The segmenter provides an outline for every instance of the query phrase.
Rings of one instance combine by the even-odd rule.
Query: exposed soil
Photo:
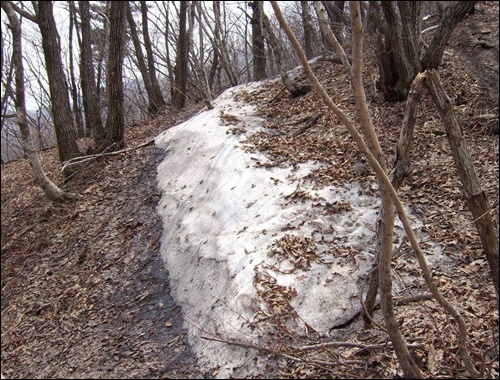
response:
[[[159,248],[162,226],[156,212],[159,196],[156,187],[156,167],[164,155],[151,146],[93,162],[65,186],[67,190],[85,195],[81,201],[59,205],[48,202],[33,182],[28,163],[24,160],[2,165],[1,180],[1,249],[1,372],[8,378],[205,378],[212,376],[200,370],[187,342],[181,312],[169,294],[168,275],[161,262]],[[492,347],[487,357],[494,359],[485,372],[488,377],[498,378],[498,307],[478,236],[466,207],[440,119],[429,97],[424,95],[415,133],[414,178],[401,188],[401,196],[422,219],[429,236],[441,246],[451,263],[447,268],[437,268],[434,274],[441,291],[463,312],[470,330],[472,356],[479,364],[486,349]],[[498,123],[498,2],[481,2],[457,29],[448,49],[440,74],[465,133],[476,168],[493,210],[492,215],[497,225],[499,199],[498,136],[488,134]],[[265,87],[257,98],[249,101],[257,101],[270,131],[254,143],[279,165],[291,165],[302,160],[339,161],[343,165],[314,173],[310,179],[321,186],[361,177],[366,181],[374,178],[368,167],[357,166],[361,160],[344,128],[325,108],[314,92],[292,100],[278,83]],[[421,366],[432,377],[461,377],[454,325],[434,301],[421,301],[396,309],[405,335],[416,337],[425,348],[415,352]],[[346,349],[303,357],[307,362],[281,361],[280,377],[390,377],[396,374],[396,362],[392,351],[388,348],[377,351]],[[389,157],[393,154],[404,114],[405,104],[385,102],[370,84],[367,94],[374,122],[384,149]],[[355,114],[350,87],[343,70],[331,63],[319,62],[314,69],[338,104],[351,115]],[[139,145],[186,118],[192,110],[179,115],[169,113],[146,125],[127,129],[127,146]],[[368,344],[385,342],[386,336],[378,329],[363,331],[358,322],[331,334],[333,340],[353,339]],[[51,149],[40,153],[45,170],[56,183],[61,181],[56,149]],[[314,126],[296,137],[292,135],[302,124],[301,118],[319,109],[323,114]],[[393,270],[417,271],[408,249],[404,250]],[[79,141],[83,152],[90,143],[86,139]],[[366,83],[371,83],[373,70],[367,70]],[[375,67],[373,58],[367,58],[367,67]],[[384,324],[379,312],[374,319]],[[496,118],[480,117],[492,113]]]

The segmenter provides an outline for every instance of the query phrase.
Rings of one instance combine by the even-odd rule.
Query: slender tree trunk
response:
[[[324,37],[334,49],[338,52],[337,63],[343,63],[346,67],[351,68],[348,58],[337,37],[333,32],[329,25],[327,17],[327,13],[324,7],[320,1],[314,1],[314,6],[319,20],[320,28]]]
[[[15,68],[15,84],[16,90],[15,103],[18,122],[21,133],[22,144],[32,168],[36,183],[42,188],[45,194],[50,200],[57,201],[61,201],[70,198],[74,198],[75,194],[66,193],[56,185],[46,176],[44,172],[32,140],[26,114],[25,97],[24,76],[22,44],[22,37],[21,24],[9,1],[2,1],[1,5],[2,9],[6,12],[10,22],[10,27],[12,34],[13,64]]]
[[[383,13],[385,18],[384,35],[385,41],[381,47],[386,56],[379,64],[379,68],[381,72],[380,81],[380,85],[387,99],[400,101],[406,99],[412,82],[421,69],[420,61],[418,59],[420,51],[419,43],[420,39],[420,14],[421,4],[418,2],[401,2],[383,1],[381,4]]]
[[[413,133],[416,120],[416,112],[424,85],[425,76],[423,74],[419,74],[412,83],[406,105],[405,115],[398,142],[391,181],[395,189],[398,190],[405,178],[410,177],[412,172],[411,157],[411,149],[413,141]]]
[[[211,91],[213,91],[216,76],[218,68],[219,68],[219,55],[218,50],[214,48],[213,53],[213,58],[211,66],[209,71],[208,78],[208,84]]]
[[[445,127],[453,157],[463,186],[463,190],[467,203],[480,237],[483,249],[490,267],[491,276],[498,298],[499,270],[499,255],[498,232],[492,221],[490,213],[491,208],[477,176],[461,129],[454,114],[450,100],[441,84],[438,74],[433,70],[428,70],[417,76],[410,90],[405,117],[398,144],[393,173],[393,185],[397,189],[405,178],[411,175],[411,148],[413,137],[413,129],[415,122],[414,113],[419,101],[422,89],[425,84],[429,90],[440,113]]]
[[[266,69],[266,57],[262,23],[263,11],[263,2],[259,1],[253,1],[249,3],[253,11],[251,24],[252,26],[252,42],[253,64],[253,80],[257,81],[267,78]]]
[[[391,268],[395,206],[389,194],[389,190],[379,177],[379,186],[382,206],[381,215],[381,224],[379,232],[380,249],[378,253],[378,269],[379,289],[382,311],[389,336],[403,371],[405,378],[420,378],[424,377],[408,350],[394,313],[393,306]],[[369,114],[362,81],[362,70],[363,38],[360,2],[350,2],[350,11],[352,23],[353,45],[353,56],[352,79],[357,108],[359,112],[363,130],[367,140],[367,144],[371,152],[376,158],[384,172],[387,173],[387,164]]]
[[[206,101],[211,102],[213,98],[207,75],[204,64],[205,48],[203,36],[203,30],[201,26],[202,20],[202,4],[201,0],[196,2],[197,8],[196,6],[198,12],[197,16],[199,27],[198,26],[199,50],[199,56],[198,69],[202,83],[203,90]]]
[[[188,67],[189,49],[189,45],[187,25],[188,1],[181,1],[180,4],[179,31],[179,36],[177,46],[177,50],[175,72],[175,79],[172,100],[172,104],[175,108],[180,109],[184,108],[186,100],[187,84]]]
[[[93,56],[91,44],[92,34],[90,20],[90,6],[89,1],[79,1],[79,8],[81,20],[82,41],[81,42],[81,59],[80,68],[83,100],[87,125],[91,131],[93,136],[95,149],[99,152],[99,147],[104,147],[105,143],[105,131],[103,125],[99,103],[98,92],[96,86],[96,82],[93,61]]]
[[[446,8],[443,19],[430,44],[426,50],[422,58],[422,70],[437,68],[441,63],[445,48],[457,24],[472,10],[473,10],[475,5],[478,1],[458,1],[452,3]]]
[[[100,38],[97,43],[98,49],[97,60],[96,85],[96,95],[99,102],[101,101],[102,75],[102,73],[106,55],[106,43],[109,39],[109,22],[108,22],[110,11],[110,6],[112,2],[106,2],[105,6],[106,12],[106,17],[103,18],[103,25],[102,29],[105,35],[105,38]],[[106,133],[103,127],[103,129],[104,133]]]
[[[155,98],[155,102],[156,106],[160,109],[165,106],[165,102],[158,79],[157,79],[153,49],[149,34],[148,19],[148,10],[147,6],[146,1],[140,1],[142,17],[142,28],[144,43],[146,51],[147,60],[148,66],[148,70],[151,81],[153,88]]]
[[[58,144],[60,161],[63,162],[80,155],[76,141],[76,133],[73,127],[70,104],[68,94],[68,89],[61,59],[61,49],[60,40],[53,15],[52,2],[48,1],[38,1],[38,22],[42,36],[42,43],[45,59],[51,97],[52,111],[53,120]]]
[[[435,70],[428,70],[426,73],[426,84],[440,113],[447,135],[451,150],[463,187],[463,192],[467,202],[468,207],[472,215],[481,240],[484,251],[490,267],[490,271],[494,286],[498,297],[499,287],[499,249],[498,232],[491,218],[491,209],[484,191],[481,186],[480,182],[473,165],[462,130],[453,111],[452,101],[447,95]]]
[[[82,118],[82,116],[79,104],[78,87],[76,81],[74,70],[73,55],[73,31],[75,27],[74,23],[76,10],[75,6],[73,1],[69,1],[70,20],[69,27],[69,62],[70,84],[70,89],[72,100],[73,105],[72,110],[74,122],[76,129],[78,138],[81,138],[85,136],[85,130]]]
[[[169,37],[170,22],[169,19],[169,1],[163,1],[162,4],[164,9],[165,15],[165,29],[163,35],[165,40],[166,58],[166,62],[168,74],[168,78],[170,87],[170,97],[174,96],[173,95],[174,83],[174,70],[172,66],[172,61],[170,56]]]
[[[343,30],[345,26],[349,21],[345,14],[344,10],[345,6],[345,1],[322,1],[323,5],[326,9],[331,26],[332,31],[337,39],[342,46],[344,42]],[[334,48],[333,46],[330,47]]]
[[[211,40],[212,44],[217,51],[218,59],[227,75],[231,86],[235,86],[238,84],[238,80],[231,62],[230,56],[227,48],[226,39],[222,33],[220,3],[220,1],[213,1],[214,23],[215,23],[213,33],[214,37],[212,38],[210,37],[211,33],[205,32],[205,35]],[[204,17],[207,21],[207,17],[204,11]]]
[[[148,113],[151,117],[157,114],[160,106],[157,102],[156,96],[149,72],[146,64],[146,60],[143,54],[140,41],[138,36],[136,24],[133,16],[131,8],[130,3],[127,2],[127,17],[128,23],[130,30],[130,34],[132,38],[137,60],[137,64],[148,96]]]
[[[304,44],[306,56],[309,60],[314,57],[314,48],[315,38],[316,34],[315,33],[309,1],[301,1],[302,19],[303,28],[304,32]]]
[[[263,18],[263,28],[262,32],[271,48],[275,57],[276,63],[278,67],[283,84],[292,97],[297,97],[303,95],[312,90],[312,86],[308,84],[304,85],[298,84],[294,77],[293,79],[286,70],[283,61],[283,54],[281,46],[280,41],[274,32],[268,17],[264,13]]]
[[[123,81],[122,77],[123,63],[125,44],[125,29],[127,1],[111,1],[110,16],[109,45],[109,54],[107,72],[108,110],[106,124],[106,140],[108,147],[112,146],[108,151],[113,151],[121,149],[125,146],[124,137],[123,95]]]

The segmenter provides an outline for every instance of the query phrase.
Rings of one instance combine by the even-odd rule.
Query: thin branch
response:
[[[351,342],[342,342],[337,341],[333,342],[328,342],[300,347],[296,347],[299,351],[304,352],[324,349],[327,348],[348,347],[359,348],[365,350],[375,350],[388,348],[392,348],[392,343],[388,342],[387,344],[374,344],[368,345],[359,343]],[[425,348],[425,344],[417,343],[415,344],[408,344],[407,347],[414,349]]]
[[[154,144],[154,140],[150,140],[146,142],[137,146],[124,149],[107,153],[103,153],[91,155],[76,157],[65,162],[64,163],[62,169],[63,172],[75,166],[80,166],[83,162],[92,161],[98,158],[108,156],[112,156],[131,151],[147,146]]]
[[[407,234],[409,241],[421,268],[423,276],[432,294],[443,308],[453,317],[459,328],[460,336],[467,332],[467,328],[465,321],[461,315],[440,293],[435,283],[426,259],[411,225],[402,203],[387,174],[377,159],[368,148],[359,132],[346,115],[333,101],[326,92],[321,84],[313,72],[303,51],[295,36],[288,27],[285,30],[293,46],[300,58],[304,70],[318,92],[326,104],[340,119],[347,128],[361,153],[365,156],[371,165],[379,179],[381,185],[387,190],[390,197],[394,204],[400,220]],[[272,1],[271,3],[278,19],[283,26],[287,26],[287,24],[276,1]],[[467,350],[466,344],[461,338],[459,343],[462,353]]]

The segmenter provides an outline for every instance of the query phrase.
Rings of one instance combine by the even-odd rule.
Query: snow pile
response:
[[[359,277],[370,271],[379,201],[377,197],[366,195],[357,183],[350,183],[342,188],[327,187],[317,191],[301,178],[316,168],[318,164],[304,164],[296,171],[276,168],[270,169],[255,167],[255,161],[265,162],[266,158],[259,153],[249,153],[243,149],[242,141],[261,127],[263,120],[255,115],[255,107],[234,100],[235,95],[244,91],[250,93],[258,89],[259,82],[229,89],[214,102],[214,109],[200,113],[184,123],[167,130],[156,138],[156,145],[166,151],[166,157],[158,168],[158,182],[162,195],[158,210],[163,220],[162,255],[170,274],[172,293],[183,310],[191,344],[199,359],[199,364],[221,378],[251,376],[267,373],[267,360],[255,351],[200,338],[216,335],[229,339],[258,343],[258,330],[251,329],[248,322],[265,309],[253,283],[257,272],[273,266],[280,270],[268,271],[280,285],[293,287],[296,291],[291,303],[300,317],[322,335],[327,335],[332,327],[348,320],[359,311]],[[277,253],[270,255],[273,244],[287,236],[309,237],[319,259],[308,262],[308,268],[298,268]],[[349,203],[349,207],[334,213],[319,213],[316,205],[325,203],[341,205]],[[329,249],[333,240],[347,254]],[[306,191],[308,197],[298,200],[293,197]]]

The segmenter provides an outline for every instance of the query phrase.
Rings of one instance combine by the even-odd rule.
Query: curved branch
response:
[[[435,298],[440,304],[455,320],[459,327],[460,336],[466,335],[467,329],[465,321],[461,315],[440,293],[435,283],[430,270],[426,261],[425,256],[418,242],[402,203],[387,174],[379,162],[365,143],[362,137],[355,127],[346,115],[333,101],[329,96],[313,72],[299,43],[287,24],[276,1],[272,1],[271,3],[278,19],[285,30],[290,40],[301,60],[304,70],[327,106],[337,115],[348,130],[360,151],[367,159],[373,168],[382,187],[386,189],[391,199],[395,206],[396,211],[408,237],[411,246],[414,251],[422,271],[423,276],[431,292]],[[466,365],[467,369],[472,377],[477,378],[479,374],[474,368],[474,366]],[[461,341],[459,342],[461,354],[467,351],[466,342]],[[462,359],[469,360],[470,356],[468,354],[462,355]]]

